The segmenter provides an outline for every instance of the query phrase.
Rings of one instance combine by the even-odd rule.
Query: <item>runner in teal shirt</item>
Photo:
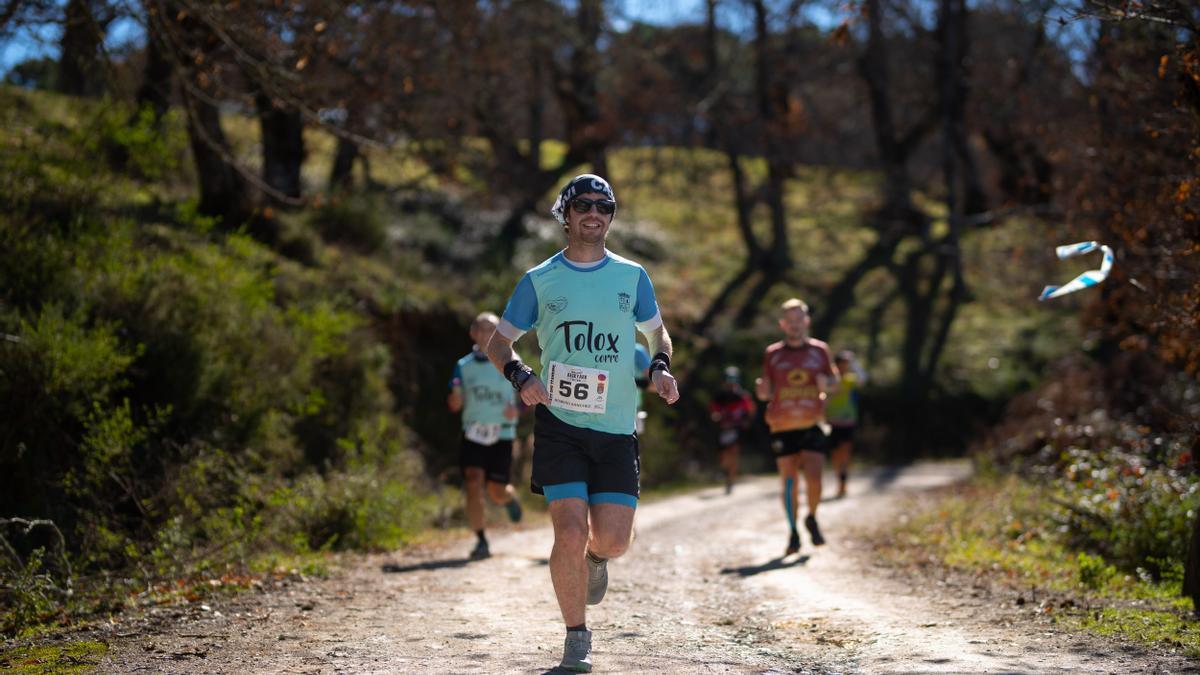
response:
[[[545,495],[555,535],[549,566],[556,595],[567,630],[561,669],[586,672],[591,670],[591,633],[585,625],[586,605],[599,603],[608,587],[607,560],[623,554],[629,547],[639,488],[639,456],[635,428],[638,392],[635,383],[635,331],[641,331],[654,355],[648,368],[655,391],[671,405],[679,397],[676,381],[669,371],[672,350],[649,277],[641,265],[606,250],[605,239],[618,205],[610,185],[600,176],[584,173],[563,187],[551,211],[567,233],[567,248],[527,272],[518,283],[487,351],[492,363],[504,373],[527,405],[536,405],[532,490]],[[540,378],[516,357],[512,343],[530,329],[535,330],[542,350]]]
[[[510,481],[515,424],[518,413],[515,394],[511,386],[489,362],[484,350],[496,328],[499,319],[493,312],[483,312],[473,320],[469,333],[475,344],[471,352],[456,363],[446,404],[452,412],[461,412],[463,435],[460,442],[460,466],[463,473],[467,518],[477,537],[476,545],[469,556],[474,560],[491,556],[485,532],[484,494],[496,504],[504,505],[512,522],[518,522],[522,516],[522,509]]]

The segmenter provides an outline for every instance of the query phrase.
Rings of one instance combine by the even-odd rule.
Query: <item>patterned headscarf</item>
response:
[[[611,187],[607,181],[599,176],[592,174],[582,174],[572,179],[567,185],[563,187],[550,212],[560,224],[566,225],[566,209],[571,200],[578,195],[591,192],[602,194],[610,200],[616,201]]]

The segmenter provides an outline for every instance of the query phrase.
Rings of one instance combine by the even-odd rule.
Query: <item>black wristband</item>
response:
[[[532,369],[527,365],[516,359],[514,359],[505,364],[504,369],[504,377],[511,383],[515,390],[519,392],[523,386],[533,374]]]
[[[655,354],[648,368],[649,373],[652,375],[656,370],[668,371],[670,366],[670,358],[668,354],[664,352],[660,352]]]

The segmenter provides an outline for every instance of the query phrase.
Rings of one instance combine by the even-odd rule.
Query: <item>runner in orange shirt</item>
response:
[[[783,502],[790,529],[789,541],[785,555],[799,552],[800,540],[797,528],[798,476],[800,468],[804,468],[808,513],[804,522],[814,546],[825,544],[816,520],[822,487],[821,476],[824,453],[828,452],[826,432],[822,429],[826,394],[839,379],[827,344],[808,336],[810,321],[807,304],[794,297],[782,304],[779,324],[786,339],[768,346],[764,357],[763,376],[755,381],[758,399],[768,402],[765,417],[772,436],[771,446],[783,484]]]

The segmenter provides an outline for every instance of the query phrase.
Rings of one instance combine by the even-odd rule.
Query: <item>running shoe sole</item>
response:
[[[599,604],[603,599],[606,593],[608,583],[607,564],[607,560],[597,562],[593,560],[590,554],[585,556],[587,561],[588,571],[587,605],[594,605]]]

